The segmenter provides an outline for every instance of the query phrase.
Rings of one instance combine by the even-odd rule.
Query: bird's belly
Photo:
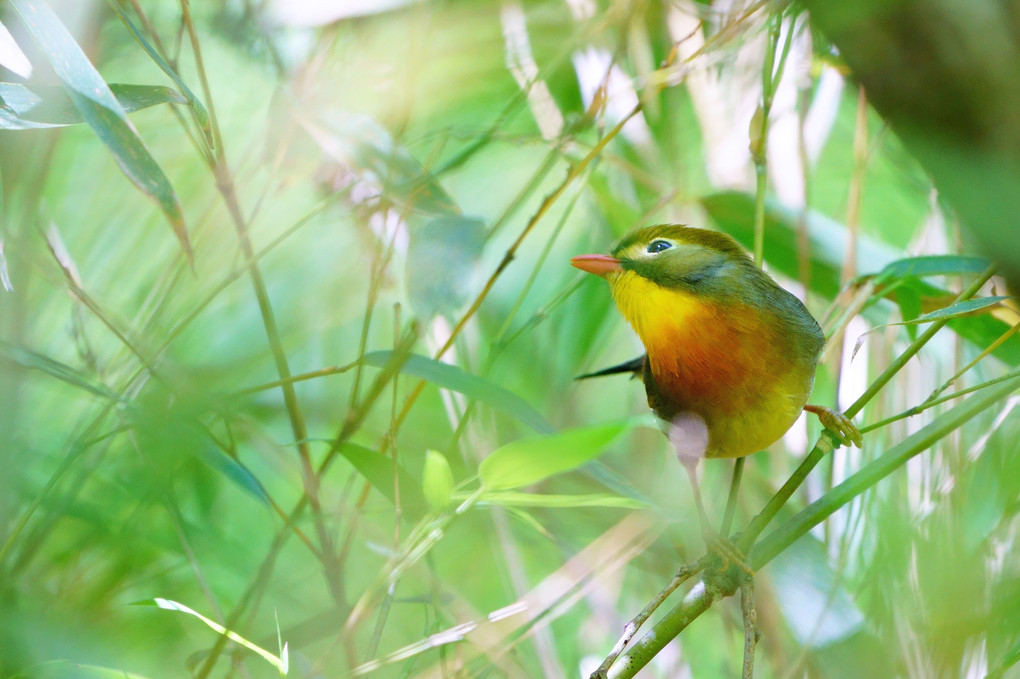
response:
[[[748,323],[748,316],[742,316],[740,324],[723,322],[689,323],[660,329],[658,337],[645,337],[650,366],[645,379],[649,404],[659,417],[669,422],[693,415],[704,421],[708,430],[708,446],[703,455],[707,457],[740,457],[765,448],[783,435],[798,417],[811,391],[815,368],[814,361],[798,357],[787,340],[763,324]]]

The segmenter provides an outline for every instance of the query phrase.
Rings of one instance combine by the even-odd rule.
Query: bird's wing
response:
[[[621,364],[579,376],[575,379],[580,380],[590,378],[622,373],[632,373],[634,377],[642,377],[647,356],[644,355]]]

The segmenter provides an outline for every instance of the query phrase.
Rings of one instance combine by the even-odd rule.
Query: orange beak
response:
[[[597,254],[586,254],[573,257],[570,261],[571,265],[586,272],[603,277],[612,272],[616,272],[622,270],[620,260],[607,255]]]

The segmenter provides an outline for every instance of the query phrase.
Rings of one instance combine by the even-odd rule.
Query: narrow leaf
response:
[[[489,491],[514,489],[536,483],[556,474],[576,468],[598,456],[609,443],[626,430],[632,427],[634,422],[629,420],[610,424],[575,429],[546,437],[529,437],[512,442],[499,448],[481,462],[479,470],[483,486]]]
[[[1010,298],[1006,296],[990,296],[975,299],[965,300],[923,315],[911,320],[902,322],[901,324],[916,324],[968,315],[989,307],[997,305],[1002,301]]]
[[[112,153],[117,164],[133,184],[160,207],[190,262],[193,259],[190,241],[184,222],[182,209],[170,182],[148,151],[111,90],[49,6],[42,0],[10,0],[9,4],[18,15],[40,46],[68,93],[70,100],[85,121]]]
[[[970,315],[987,308],[997,305],[1010,297],[1004,296],[990,296],[975,299],[965,300],[909,320],[880,325],[872,328],[858,337],[852,352],[851,361],[855,357],[862,345],[867,335],[883,328],[894,326],[910,326],[945,319],[952,319]]]
[[[548,434],[556,430],[539,413],[520,397],[508,390],[486,379],[467,372],[456,366],[444,363],[416,354],[411,354],[401,368],[401,372],[421,378],[440,386],[469,396],[496,408],[517,419],[540,433]],[[380,367],[386,365],[392,355],[392,351],[378,351],[366,354],[362,360],[365,364]]]
[[[204,444],[189,448],[190,452],[244,490],[263,503],[268,505],[270,502],[268,494],[264,487],[252,471],[238,460],[226,454],[205,440]]]
[[[142,34],[130,19],[116,0],[109,0],[107,4],[132,34],[141,47],[148,53],[150,57],[171,79],[186,99],[207,142],[211,148],[214,144],[208,113],[203,104],[173,68],[162,57]]]
[[[17,83],[0,82],[0,97],[7,106],[6,113],[15,115],[0,116],[0,129],[33,129],[63,126],[85,122],[80,112],[73,104],[65,88],[58,86],[41,86],[35,85],[30,88]],[[125,112],[129,113],[142,109],[166,103],[185,103],[185,99],[173,89],[163,86],[111,84],[110,88]]]
[[[87,373],[33,351],[16,346],[0,340],[0,356],[25,368],[38,370],[67,383],[102,397],[112,400],[119,400],[118,395]]]
[[[393,460],[366,447],[351,443],[344,443],[338,451],[366,480],[392,503],[396,502],[397,493],[394,484],[394,465]],[[421,488],[417,482],[406,470],[398,466],[397,471],[401,509],[412,518],[420,516],[427,504]]]
[[[422,483],[424,495],[431,509],[438,512],[446,508],[449,504],[452,496],[454,481],[449,463],[443,454],[434,450],[427,450],[426,455]]]
[[[567,495],[532,493],[513,491],[487,491],[481,495],[478,502],[507,506],[565,508],[592,507],[603,507],[637,509],[648,509],[651,505],[634,499],[613,494],[606,493],[575,495]]]
[[[980,257],[952,255],[933,255],[906,258],[897,260],[886,265],[879,274],[879,278],[884,279],[911,277],[920,277],[938,275],[954,275],[977,274],[986,270],[991,263],[988,259]]]

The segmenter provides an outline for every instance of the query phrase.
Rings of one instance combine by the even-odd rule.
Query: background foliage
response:
[[[1016,407],[1017,315],[999,278],[982,285],[970,307],[952,301],[989,266],[917,160],[866,102],[837,54],[796,6],[691,2],[213,2],[42,3],[10,0],[0,14],[13,39],[1,39],[0,409],[0,668],[3,676],[275,676],[285,654],[291,676],[557,677],[592,672],[632,616],[703,546],[687,481],[646,409],[642,387],[621,377],[577,383],[576,375],[636,356],[641,346],[613,308],[604,284],[567,266],[571,254],[603,251],[630,229],[660,221],[726,230],[751,249],[756,209],[763,206],[765,267],[804,299],[832,337],[812,401],[846,408],[867,392],[858,424],[869,427],[862,450],[839,449],[822,459],[765,532],[757,583],[760,677],[1015,677],[1020,650],[1017,540],[1020,482]],[[743,635],[738,604],[722,599],[658,654],[641,676],[731,677],[739,673]],[[780,443],[749,460],[738,504],[738,531],[763,508],[819,437],[818,423],[802,419]],[[710,460],[702,470],[710,511],[722,516],[730,463]],[[874,394],[865,389],[939,318],[947,323]],[[241,636],[229,642],[188,613],[130,604],[176,601]],[[937,398],[975,386],[963,400]]]

